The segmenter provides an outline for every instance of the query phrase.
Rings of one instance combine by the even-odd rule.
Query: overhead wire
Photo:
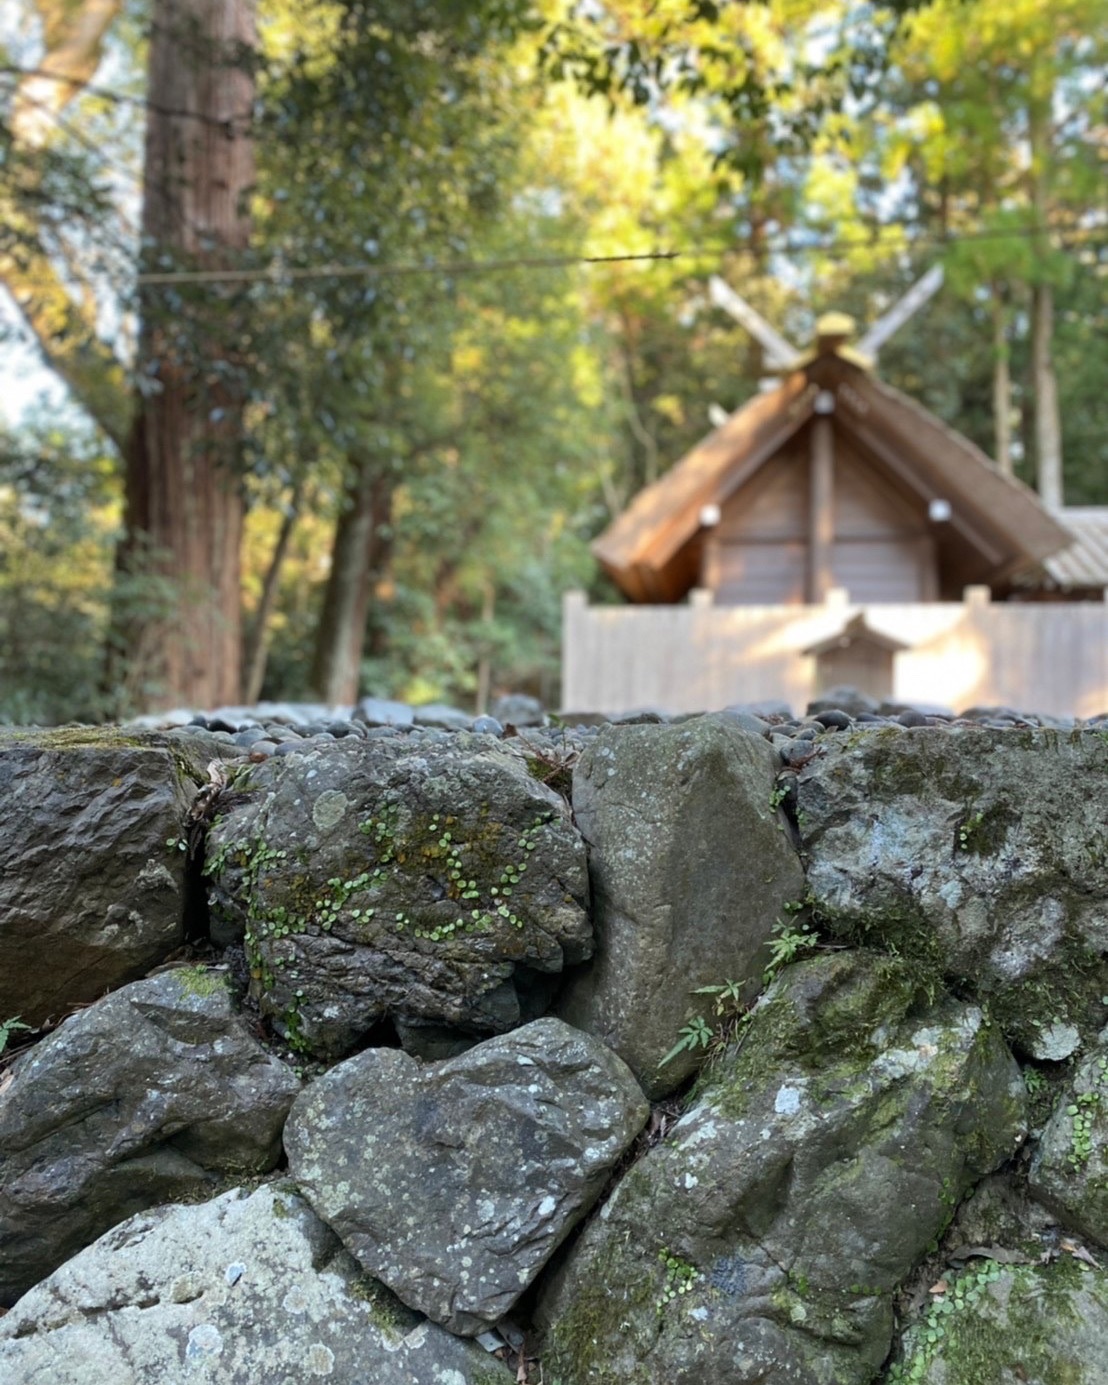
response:
[[[316,278],[396,277],[429,274],[447,276],[583,266],[709,258],[747,248],[737,242],[600,255],[574,254],[539,256],[520,256],[496,259],[410,262],[350,263],[329,262],[312,265],[287,265],[279,259],[267,266],[225,267],[220,269],[140,272],[136,277],[138,284],[155,286],[229,282],[268,282],[278,285]],[[1065,227],[1040,226],[910,237],[906,249],[930,244],[939,247],[965,242],[1014,238],[1047,237],[1055,241],[1108,242],[1108,224],[1089,226],[1069,225]],[[878,248],[879,237],[861,236],[814,242],[780,242],[763,245],[766,252],[776,255],[831,254],[858,248]],[[882,223],[881,230],[910,226],[907,222]]]
[[[144,286],[233,283],[269,283],[279,287],[307,279],[477,274],[625,263],[637,263],[717,256],[751,248],[738,239],[719,244],[701,243],[690,247],[596,255],[575,253],[545,256],[520,256],[501,259],[376,263],[366,262],[289,265],[279,256],[265,267],[257,265],[194,270],[139,271],[134,282]],[[1048,225],[918,233],[907,237],[900,249],[909,250],[927,246],[945,248],[962,243],[1043,237],[1062,244],[1108,242],[1108,224],[1055,223]],[[881,237],[890,230],[910,231],[921,223],[903,217],[881,221],[872,231],[856,236],[838,236],[826,241],[810,237],[762,241],[760,253],[783,256],[831,255],[857,249],[878,248]],[[128,104],[178,118],[190,118],[228,130],[240,121],[253,122],[253,112],[217,117],[174,107],[81,81],[81,91],[110,101]],[[77,84],[76,75],[0,63],[0,74],[19,78],[33,76]],[[49,111],[58,125],[84,144],[80,132],[56,112]],[[29,98],[36,107],[43,104]]]
[[[280,289],[305,280],[404,277],[434,275],[443,277],[623,264],[712,259],[749,248],[738,241],[636,252],[588,255],[579,253],[486,259],[408,262],[327,262],[305,265],[289,265],[280,256],[268,264],[195,270],[141,271],[132,278],[137,285],[155,287],[242,283],[267,284]],[[944,248],[966,242],[1043,237],[1058,245],[1108,244],[1108,224],[1085,226],[1031,226],[991,231],[971,231],[910,237],[898,250],[913,250],[926,246]],[[862,248],[879,249],[880,236],[860,236],[818,241],[764,243],[758,248],[765,253],[787,257],[814,254],[834,254]],[[908,222],[882,223],[881,231],[911,226]]]

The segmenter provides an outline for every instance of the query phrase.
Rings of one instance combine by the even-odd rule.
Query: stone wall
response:
[[[0,1378],[12,1385],[333,1380],[391,1385],[703,1385],[1108,1381],[1108,847],[1108,733],[1095,726],[1050,727],[994,708],[961,720],[911,711],[880,716],[845,704],[795,719],[784,709],[517,732],[335,722],[304,735],[183,729],[0,733]]]

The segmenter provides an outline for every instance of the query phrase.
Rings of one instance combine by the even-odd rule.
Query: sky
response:
[[[63,407],[67,401],[68,393],[55,374],[43,365],[37,349],[29,342],[21,321],[7,293],[0,289],[0,422],[18,426],[29,409],[42,401],[51,409]]]

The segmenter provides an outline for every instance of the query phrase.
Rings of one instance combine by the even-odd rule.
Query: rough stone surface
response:
[[[414,722],[414,715],[411,707],[404,703],[386,699],[367,697],[359,702],[354,713],[354,720],[374,726],[411,726]]]
[[[1108,815],[1108,739],[1097,732],[923,728],[902,733],[883,730],[826,739],[822,753],[799,774],[797,811],[813,904],[841,936],[900,949],[989,1003],[1018,1049],[1033,1056],[1054,1057],[1069,1025],[1088,1043],[1108,1018],[1102,998],[1108,991],[1108,856],[1103,824]]]
[[[111,1226],[139,1210],[212,1184],[214,1172],[271,1169],[280,1154],[281,1127],[300,1085],[291,1070],[261,1049],[236,1015],[221,974],[181,968],[130,985],[72,1017],[18,1061],[0,1098],[0,1303],[8,1302]]]
[[[650,1098],[674,1089],[693,1069],[695,1057],[684,1053],[660,1070],[658,1065],[692,1015],[705,1009],[703,998],[691,994],[699,987],[759,977],[766,960],[765,945],[786,904],[804,897],[804,877],[784,819],[775,804],[777,757],[764,739],[744,731],[726,714],[693,719],[676,726],[605,727],[582,755],[573,775],[573,801],[576,820],[590,847],[590,873],[598,952],[593,964],[575,977],[556,1009],[570,1023],[597,1035],[622,1055]]]
[[[649,1110],[629,1070],[607,1047],[552,1018],[485,1042],[457,1058],[424,1067],[399,1050],[369,1050],[337,1066],[305,1090],[294,1107],[285,1136],[291,1171],[315,1208],[369,1272],[392,1288],[405,1303],[460,1334],[475,1334],[501,1318],[526,1289],[558,1245],[598,1196],[610,1171],[646,1121]]]
[[[808,703],[806,711],[808,716],[814,716],[827,711],[840,710],[852,717],[876,713],[879,707],[877,700],[852,685],[841,685],[827,689]]]
[[[1025,1133],[1023,1081],[1001,1037],[976,1007],[947,999],[929,1007],[901,962],[864,953],[842,951],[787,968],[755,1009],[745,1036],[704,1076],[690,1108],[662,1143],[634,1165],[576,1244],[538,1306],[547,1334],[543,1370],[549,1385],[748,1385],[787,1380],[792,1385],[866,1385],[888,1353],[892,1334],[892,1296],[974,1181],[1012,1155]]]
[[[90,728],[63,728],[52,731],[2,731],[0,740],[0,1019],[18,1015],[34,1027],[143,974],[182,942],[185,854],[166,842],[184,838],[186,814],[200,780],[197,750],[212,750],[207,736],[202,747],[175,733],[100,731]]]
[[[417,705],[412,708],[414,723],[418,726],[438,728],[451,731],[468,731],[472,721],[471,715],[451,705],[439,703]]]
[[[536,698],[522,694],[509,694],[496,699],[490,709],[491,715],[504,725],[511,724],[517,727],[532,727],[543,726],[546,721],[545,711],[541,702]]]
[[[406,1023],[447,1023],[478,1033],[500,1032],[528,1019],[530,978],[588,958],[593,947],[584,846],[562,798],[529,775],[521,759],[488,737],[458,733],[441,741],[399,736],[364,741],[348,739],[267,761],[255,768],[240,803],[213,829],[208,858],[215,918],[223,936],[244,932],[257,1003],[294,1044],[331,1057],[345,1052],[378,1021],[393,1014]]]
[[[947,1277],[947,1291],[932,1303],[923,1321],[907,1333],[901,1358],[887,1376],[891,1385],[1055,1385],[1103,1385],[1108,1376],[1108,1274],[1076,1262],[1067,1256],[1048,1266],[1008,1266],[980,1260],[959,1275]]]
[[[406,1311],[385,1289],[366,1278],[332,1233],[293,1191],[269,1185],[249,1195],[239,1188],[203,1205],[162,1207],[121,1224],[29,1292],[0,1323],[0,1377],[11,1385],[152,1385],[194,1379],[213,1385],[303,1385],[319,1378],[343,1385],[511,1385],[514,1375],[475,1345],[460,1340]]]
[[[1033,1192],[1069,1225],[1108,1248],[1108,1032],[1065,1087],[1046,1126],[1030,1170],[1030,1184]]]

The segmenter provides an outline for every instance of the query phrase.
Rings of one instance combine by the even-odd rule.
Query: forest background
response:
[[[836,306],[869,323],[933,263],[946,268],[945,289],[882,351],[881,372],[1057,503],[1108,504],[1107,0],[899,0],[885,8],[843,0],[405,0],[4,0],[0,7],[0,406],[0,721],[99,719],[163,705],[211,706],[263,697],[352,701],[357,693],[477,705],[510,688],[557,705],[560,596],[570,586],[610,599],[587,544],[630,498],[709,429],[708,406],[739,407],[765,374],[760,347],[707,300],[707,276],[718,272],[792,341],[810,341],[816,315]],[[18,370],[30,347],[59,384],[29,400],[40,374]]]

